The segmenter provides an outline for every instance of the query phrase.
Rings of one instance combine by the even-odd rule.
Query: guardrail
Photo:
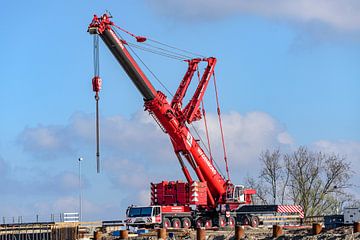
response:
[[[324,216],[311,216],[307,217],[303,219],[302,219],[300,223],[303,225],[312,225],[314,223],[319,223],[323,224],[324,222]]]
[[[261,223],[265,225],[272,225],[277,224],[288,225],[292,224],[293,225],[300,225],[301,221],[300,215],[266,215],[264,216],[259,216],[260,222]]]
[[[298,225],[306,225],[310,226],[314,223],[317,223],[324,224],[324,216],[311,216],[304,218],[300,218],[300,215],[296,214],[298,215],[267,215],[259,216],[260,222],[264,224],[265,225],[270,225],[274,224],[287,225],[291,224]]]

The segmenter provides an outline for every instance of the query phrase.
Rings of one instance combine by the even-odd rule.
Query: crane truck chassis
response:
[[[227,174],[227,179],[223,177],[215,166],[212,157],[208,157],[198,142],[191,133],[187,125],[202,118],[200,106],[208,84],[212,76],[215,78],[214,71],[217,59],[213,57],[187,59],[188,68],[172,100],[169,102],[166,95],[162,91],[157,91],[141,69],[128,50],[129,44],[117,34],[115,28],[123,30],[112,22],[110,14],[106,13],[99,17],[95,14],[88,28],[88,32],[96,38],[100,37],[132,81],[144,99],[144,107],[154,119],[169,138],[187,182],[175,181],[164,181],[160,183],[151,184],[151,190],[152,196],[151,205],[142,207],[132,206],[128,208],[126,221],[128,225],[139,226],[186,228],[191,227],[233,226],[237,224],[248,224],[255,227],[259,224],[259,218],[256,214],[285,212],[290,213],[301,213],[302,209],[298,206],[260,205],[252,205],[252,197],[257,190],[246,188],[242,185],[233,184],[230,180],[224,143],[223,144]],[[193,76],[201,62],[207,65],[201,77],[194,93],[187,104],[183,108],[183,101]],[[92,81],[95,98],[98,102],[98,95],[101,88],[101,79],[96,70]],[[137,36],[124,30],[140,43],[147,41],[146,37]],[[219,122],[221,128],[220,108],[218,107]],[[194,171],[190,173],[188,166]],[[191,175],[195,174],[196,179]]]
[[[132,205],[127,208],[125,223],[129,226],[135,227],[154,228],[160,227],[177,229],[179,228],[204,227],[207,229],[214,227],[233,227],[236,225],[248,225],[252,227],[256,227],[263,222],[261,222],[259,216],[263,215],[267,216],[277,214],[296,214],[299,218],[303,218],[302,208],[297,205],[250,205],[247,207],[239,207],[239,209],[235,211],[223,213],[215,212],[213,217],[208,214],[204,215],[184,206],[163,206],[159,205],[141,206],[134,206]]]

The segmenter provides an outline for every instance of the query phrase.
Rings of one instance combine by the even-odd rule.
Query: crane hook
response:
[[[99,92],[101,89],[102,84],[102,80],[99,76],[95,76],[92,80],[93,90],[95,92],[96,108],[96,157],[97,169],[97,173],[100,173],[100,154],[99,134],[100,136],[99,129],[99,101],[100,97],[99,96]]]
[[[99,37],[96,33],[96,35],[94,35],[93,48],[94,72],[94,76],[92,79],[92,83],[93,91],[95,92],[96,108],[96,157],[97,173],[100,173],[100,145],[99,140],[100,136],[99,129],[99,102],[100,96],[99,98],[99,93],[102,87],[102,80],[99,76],[100,72],[99,59]]]

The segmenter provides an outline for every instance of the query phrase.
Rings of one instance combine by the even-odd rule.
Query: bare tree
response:
[[[263,166],[260,176],[266,183],[270,185],[272,201],[273,204],[276,204],[277,200],[278,190],[277,191],[279,181],[281,176],[281,169],[282,167],[280,161],[281,154],[279,149],[276,150],[272,152],[271,153],[268,149],[260,155],[260,161],[262,162]]]
[[[321,152],[314,152],[310,151],[305,147],[300,147],[291,154],[281,154],[279,149],[271,151],[268,150],[262,153],[259,158],[262,164],[262,168],[258,178],[247,178],[247,185],[257,190],[257,197],[260,203],[266,204],[270,203],[275,204],[297,204],[303,207],[305,216],[311,216],[337,212],[345,205],[351,203],[351,196],[345,190],[350,186],[349,181],[351,174],[350,165],[345,158],[334,154],[325,154]]]
[[[254,197],[253,202],[255,204],[262,204],[266,205],[269,204],[268,200],[269,190],[262,181],[260,181],[257,179],[251,177],[247,177],[245,181],[246,186],[253,189],[256,189],[255,199]]]
[[[251,187],[257,190],[257,196],[261,203],[266,204],[283,204],[284,202],[286,189],[289,177],[289,175],[286,170],[283,164],[282,155],[278,149],[272,151],[268,150],[262,152],[259,158],[262,164],[262,168],[259,176],[257,179],[253,178],[247,178],[247,186]]]
[[[333,154],[329,155],[319,152],[311,152],[305,147],[299,147],[299,149],[292,154],[288,154],[284,156],[284,160],[286,163],[286,167],[290,177],[289,186],[289,193],[294,203],[302,206],[304,210],[305,216],[311,216],[325,213],[338,204],[338,197],[345,194],[345,189],[351,185],[349,185],[350,173],[350,165],[345,160],[345,158]]]

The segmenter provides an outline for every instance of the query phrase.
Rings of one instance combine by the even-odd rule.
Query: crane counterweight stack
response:
[[[109,49],[135,85],[143,97],[145,110],[149,112],[164,131],[169,137],[187,182],[185,183],[166,181],[161,183],[152,185],[153,204],[150,210],[148,206],[143,208],[133,207],[128,210],[129,221],[134,224],[133,217],[142,216],[142,210],[155,218],[149,218],[151,224],[161,224],[165,227],[171,225],[177,226],[180,221],[183,227],[195,224],[218,224],[222,218],[229,224],[235,223],[235,217],[239,222],[242,215],[234,210],[245,204],[251,204],[251,196],[257,192],[253,189],[246,189],[241,185],[235,185],[221,175],[215,166],[212,158],[209,158],[191,133],[187,125],[202,118],[200,109],[205,91],[211,78],[214,74],[214,69],[217,61],[215,57],[203,58],[196,58],[187,60],[188,68],[171,102],[169,102],[165,94],[156,90],[127,49],[128,43],[117,35],[113,28],[117,26],[110,20],[110,16],[105,14],[100,17],[95,15],[88,28],[88,32],[99,36]],[[202,62],[207,64],[203,73],[195,91],[189,102],[183,108],[183,101],[194,74],[198,69],[198,65]],[[137,42],[145,42],[146,38],[137,36],[121,29],[135,38]],[[187,165],[193,169],[198,181],[192,177]],[[188,205],[194,205],[196,209],[191,209]],[[190,186],[198,189],[192,192]],[[158,218],[163,212],[162,219]],[[172,196],[166,199],[165,195]],[[207,200],[204,205],[204,196]],[[169,206],[181,206],[177,208]],[[201,191],[198,190],[201,185]]]

